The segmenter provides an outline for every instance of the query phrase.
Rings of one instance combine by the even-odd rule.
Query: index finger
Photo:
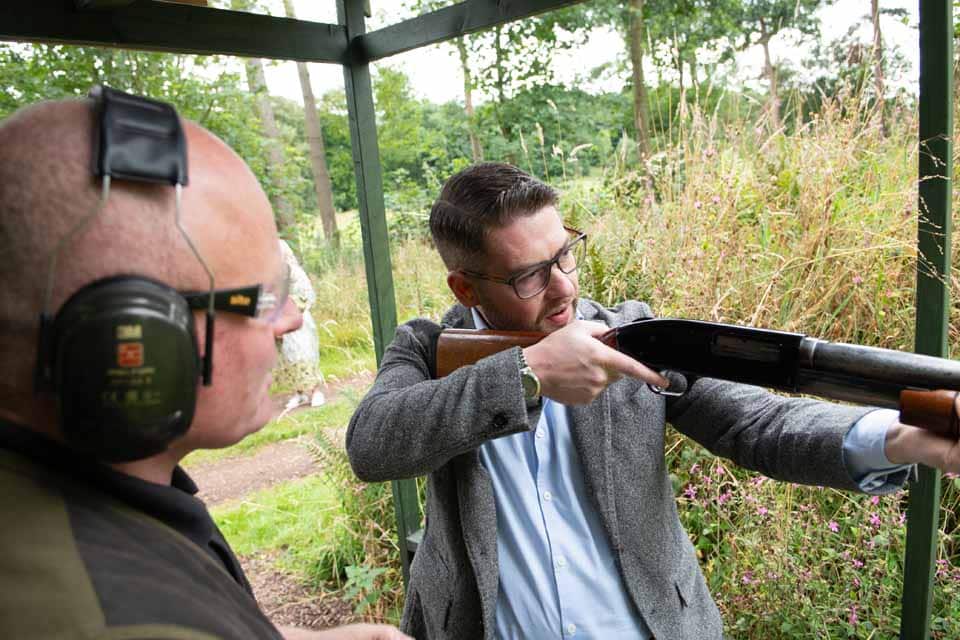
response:
[[[615,371],[621,375],[631,377],[665,389],[669,387],[669,381],[657,372],[651,369],[642,363],[616,350],[604,345],[606,355],[602,359],[602,363],[605,368]]]

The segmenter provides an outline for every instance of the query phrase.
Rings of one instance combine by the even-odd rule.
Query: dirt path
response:
[[[294,576],[279,570],[276,563],[276,557],[271,554],[240,558],[257,600],[266,615],[276,626],[293,626],[310,629],[322,629],[356,621],[351,605],[335,595],[319,594],[310,590]]]
[[[190,474],[200,489],[198,496],[210,507],[239,498],[255,491],[283,482],[306,476],[319,470],[316,460],[301,439],[294,439],[269,444],[259,449],[253,455],[223,459],[191,469]]]
[[[240,499],[255,491],[320,472],[322,468],[310,450],[304,437],[264,445],[253,454],[227,458],[191,467],[189,473],[200,489],[198,495],[209,507]],[[334,594],[319,593],[311,589],[297,577],[278,568],[276,554],[261,554],[240,559],[260,606],[267,616],[278,626],[295,626],[310,629],[321,629],[357,621],[350,604]],[[333,403],[338,395],[362,392],[372,381],[372,373],[349,379],[337,381],[321,388],[327,401]],[[288,397],[277,397],[274,402],[277,416],[284,410]],[[309,406],[292,410],[298,411]]]

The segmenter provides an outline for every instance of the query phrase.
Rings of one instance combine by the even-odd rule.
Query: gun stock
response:
[[[523,332],[484,330],[446,329],[440,333],[437,347],[436,378],[444,377],[460,367],[472,364],[483,358],[513,347],[526,347],[536,343],[547,334],[536,332]]]
[[[960,425],[955,404],[960,385],[960,363],[952,360],[893,350],[824,341],[794,333],[691,320],[649,318],[617,327],[601,338],[607,344],[655,369],[680,373],[692,381],[701,376],[755,385],[786,392],[807,394],[860,404],[899,409],[901,422],[925,428],[953,439],[960,439]],[[449,329],[442,332],[437,345],[437,377],[442,377],[461,367],[513,346],[527,347],[542,339],[545,333]]]

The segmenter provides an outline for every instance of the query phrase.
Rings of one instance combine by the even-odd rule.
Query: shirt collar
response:
[[[194,496],[198,487],[179,465],[173,471],[171,485],[161,485],[119,472],[90,456],[79,453],[19,424],[0,419],[0,449],[16,453],[50,472],[76,480],[115,499],[168,525],[201,546],[206,547],[214,534],[215,527],[204,504]]]

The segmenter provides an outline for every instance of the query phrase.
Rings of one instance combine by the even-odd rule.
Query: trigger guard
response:
[[[670,391],[669,388],[665,389],[657,385],[652,384],[648,382],[646,385],[649,390],[655,394],[665,397],[683,397],[689,388],[689,384],[685,385],[681,391]],[[672,372],[668,370],[660,372],[665,377],[669,377],[666,375]]]

